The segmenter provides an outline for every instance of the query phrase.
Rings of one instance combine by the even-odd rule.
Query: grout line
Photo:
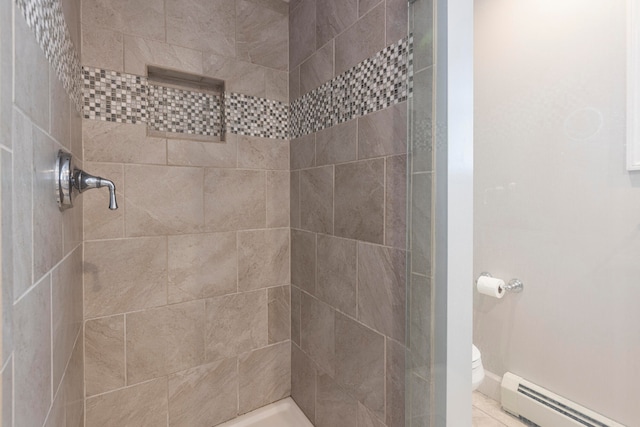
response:
[[[384,345],[383,354],[383,365],[384,363],[383,372],[383,399],[384,403],[383,412],[383,418],[386,423],[387,417],[387,398],[388,394],[387,393],[387,379],[388,373],[387,371],[388,363],[387,363],[389,355],[387,350],[389,337],[385,335],[383,341],[383,347]]]
[[[123,313],[123,345],[124,359],[123,357],[124,363],[123,369],[124,371],[124,383],[126,388],[128,385],[128,380],[127,357],[127,313]]]
[[[53,332],[54,326],[53,311],[53,281],[51,271],[46,275],[49,276],[49,306],[50,314],[49,318],[50,324],[49,323],[50,343],[50,357],[49,361],[50,365],[50,391],[51,405],[53,405],[54,397],[54,390],[53,392],[54,384],[54,347]]]
[[[382,187],[383,195],[383,203],[382,208],[383,212],[382,233],[382,240],[385,245],[388,245],[387,238],[387,218],[388,214],[387,209],[388,211],[387,198],[387,185],[388,163],[390,157],[384,157],[383,164],[383,189]]]
[[[359,317],[359,263],[360,253],[359,244],[357,240],[355,246],[356,248],[356,263],[355,267],[356,271],[355,290],[355,314],[357,320]]]

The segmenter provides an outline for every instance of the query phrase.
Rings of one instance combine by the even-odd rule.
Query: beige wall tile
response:
[[[424,401],[431,398],[431,385],[429,382],[415,374],[412,373],[408,375],[409,387],[409,397],[411,400],[409,403],[409,412],[410,422],[412,426],[426,427],[430,425],[430,419],[431,415],[429,410],[430,405],[424,405]]]
[[[358,7],[359,17],[361,17],[367,13],[374,7],[384,0],[358,0]]]
[[[1,253],[3,259],[0,276],[0,308],[1,312],[0,317],[0,360],[3,366],[13,352],[13,339],[12,335],[13,329],[13,282],[14,278],[13,269],[13,239],[12,192],[11,184],[12,172],[12,157],[10,153],[3,149],[0,152],[0,192],[1,190],[0,201],[1,205],[0,212]]]
[[[206,142],[170,139],[167,142],[168,165],[185,166],[198,166],[224,168],[234,168],[237,164],[237,136],[232,134],[227,134],[226,142]]]
[[[266,212],[267,218],[267,227],[273,228],[278,227],[289,227],[290,223],[290,173],[287,171],[267,171],[266,175],[267,183],[266,193],[267,192]]]
[[[413,272],[429,276],[431,273],[431,250],[432,252],[431,233],[432,204],[431,200],[432,188],[432,173],[423,174],[412,174],[412,180],[411,191],[413,195],[411,205],[411,217],[413,222],[410,227],[411,257],[411,268]]]
[[[108,210],[108,189],[100,189],[83,193],[82,197],[84,213],[83,217],[84,225],[84,240],[116,238],[120,238],[124,237],[124,218],[125,214],[124,199],[124,165],[118,164],[85,162],[85,167],[88,173],[106,178],[112,180],[116,188],[116,195],[119,205],[118,210]]]
[[[207,231],[225,231],[255,228],[263,228],[266,224],[266,176],[264,171],[212,169],[205,169],[205,227]]]
[[[98,120],[84,119],[82,123],[82,133],[85,156],[85,161],[100,162],[153,164],[167,164],[167,149],[166,140],[162,138],[148,137],[146,125],[140,124],[117,123]]]
[[[237,266],[236,235],[235,231],[225,233],[216,233],[176,236],[168,236],[168,302],[173,303],[234,293],[237,289]]]
[[[335,235],[377,243],[383,243],[384,237],[384,159],[379,159],[339,165],[335,166]]]
[[[235,58],[235,0],[166,0],[166,9],[167,43],[184,46],[206,52],[210,52]]]
[[[292,343],[291,350],[291,393],[292,397],[300,408],[305,414],[309,420],[313,423],[315,419],[316,385],[316,367],[312,360],[296,345]]]
[[[400,342],[404,342],[405,332],[405,301],[406,255],[405,251],[367,244],[359,242],[358,247],[358,319],[370,327]]]
[[[292,265],[291,272],[291,277],[292,283],[307,292],[316,295],[316,234],[304,231],[296,230],[291,230],[291,261]]]
[[[289,9],[290,11],[297,7],[302,1],[303,0],[289,0]]]
[[[333,39],[320,48],[310,57],[300,65],[300,94],[303,95],[315,89],[330,80],[334,77],[334,41]]]
[[[204,171],[200,168],[160,166],[125,165],[125,230],[127,236],[135,236],[190,233],[202,231],[204,225],[203,176]],[[170,202],[166,199],[170,195]]]
[[[245,291],[281,285],[290,283],[290,256],[289,229],[270,229],[268,230],[244,231],[238,233],[238,287],[239,291]]]
[[[319,366],[321,370],[330,375],[335,375],[336,362],[335,343],[335,312],[331,307],[311,296],[302,292],[301,305],[301,349]]]
[[[326,0],[317,3],[316,10],[316,17],[317,21],[316,30],[316,46],[320,47],[353,24],[358,18],[358,0]]]
[[[413,173],[420,172],[428,172],[433,170],[433,139],[432,135],[433,119],[432,91],[434,68],[430,67],[414,74],[414,102],[412,106],[412,119],[414,128],[424,129],[424,131],[412,134],[412,145],[413,149],[411,155]]]
[[[358,140],[358,128],[355,119],[320,131],[316,135],[316,162],[318,166],[330,164],[341,163],[356,160],[356,155]]]
[[[67,24],[72,42],[76,49],[80,49],[81,30],[80,32],[81,4],[73,0],[62,0],[61,2],[66,25]]]
[[[385,45],[385,4],[381,3],[360,19],[345,31],[335,38],[335,75],[338,75],[383,49]]]
[[[290,286],[283,286],[268,289],[268,332],[269,344],[285,341],[291,339],[291,305]]]
[[[314,167],[316,164],[315,152],[316,153],[316,133],[312,133],[299,138],[291,140],[290,147],[290,169],[298,169]]]
[[[365,406],[358,401],[357,416],[357,423],[358,427],[383,427],[387,426],[384,422],[379,419],[376,415]],[[403,426],[404,422],[401,424],[389,424],[390,427],[397,426]]]
[[[358,159],[363,159],[375,157],[402,154],[406,153],[407,137],[407,103],[403,102],[377,112],[358,118]]]
[[[328,375],[324,374],[319,374],[317,379],[315,427],[330,427],[339,425],[348,426],[359,426],[357,423],[357,409],[358,401],[350,395]]]
[[[2,404],[2,413],[0,417],[3,426],[11,426],[13,414],[13,396],[12,392],[13,388],[13,359],[10,359],[4,369],[5,370],[0,371],[0,382],[2,389],[2,398],[0,403]]]
[[[49,73],[49,85],[50,91],[49,95],[50,115],[50,128],[47,130],[50,136],[68,151],[71,150],[71,128],[70,123],[71,101],[68,95],[56,73]]]
[[[287,71],[280,71],[267,68],[265,71],[265,96],[267,99],[271,99],[286,103],[289,103],[289,75]]]
[[[83,156],[83,149],[82,126],[82,121],[83,119],[80,112],[76,111],[75,107],[72,104],[70,117],[71,125],[71,151],[76,159],[78,161],[82,161],[84,157]]]
[[[86,427],[155,427],[166,425],[168,414],[167,379],[162,378],[86,399]]]
[[[205,304],[204,300],[199,300],[127,314],[125,319],[126,325],[126,353],[127,383],[132,384],[161,376],[196,366],[204,362],[204,326]]]
[[[420,40],[425,41],[422,43],[416,43],[414,49],[414,70],[420,71],[434,64],[434,45],[433,41],[434,27],[433,4],[429,2],[418,2],[413,7],[412,17],[414,18],[414,23],[412,28],[414,33],[414,40]],[[416,92],[413,99],[419,99]],[[414,88],[419,88],[416,81]],[[433,85],[428,85],[430,91]]]
[[[295,171],[290,173],[290,226],[293,228],[300,228],[300,188],[299,190],[300,182],[300,171]]]
[[[237,60],[232,57],[223,56],[216,54],[204,53],[204,74],[219,79],[225,80],[226,90],[230,92],[235,92],[258,97],[266,97],[265,84],[266,68],[249,62],[241,61]]]
[[[63,256],[67,255],[79,245],[82,243],[83,239],[84,209],[84,198],[77,198],[74,202],[74,209],[68,209],[62,212],[63,232]]]
[[[202,53],[197,50],[189,49],[180,45],[164,43],[160,41],[137,37],[124,36],[124,71],[131,74],[147,76],[147,65],[155,65],[187,72],[199,74],[203,74],[203,62]]]
[[[411,366],[408,367],[419,375],[426,377],[430,376],[431,362],[431,343],[432,339],[431,328],[431,282],[429,278],[415,274],[411,274],[410,291],[411,298],[409,302],[409,327],[410,331],[409,335],[410,358]]]
[[[84,424],[84,413],[85,409],[84,402],[84,342],[82,333],[79,333],[63,380],[64,401],[66,417],[68,426],[78,426],[82,427]]]
[[[380,418],[384,417],[385,404],[384,387],[385,360],[384,356],[385,348],[385,341],[384,337],[339,313],[336,313],[335,326],[335,340],[336,362],[335,377],[338,382],[345,387],[348,393],[355,397]]]
[[[14,197],[12,205],[13,245],[13,297],[17,300],[33,283],[33,221],[19,221],[18,218],[33,218],[33,173],[14,173],[12,181],[14,194],[22,194],[22,197]],[[13,167],[15,171],[33,171],[33,127],[29,119],[14,107],[12,124],[13,151]],[[3,183],[5,177],[3,173]]]
[[[49,129],[49,77],[50,67],[44,53],[38,44],[33,33],[25,21],[20,8],[15,8],[14,30],[15,52],[20,52],[19,56],[15,54],[14,71],[15,80],[14,85],[14,103],[26,113],[32,121],[44,129]]]
[[[408,5],[409,3],[403,0],[386,0],[386,44],[389,45],[398,41],[408,35]]]
[[[56,393],[50,409],[45,422],[44,427],[55,427],[62,426],[66,425],[65,413],[64,400],[64,394],[61,390],[60,392]]]
[[[164,0],[140,0],[133,2],[126,0],[112,0],[108,1],[96,0],[84,0],[82,4],[82,24],[91,27],[104,28],[133,35],[159,40],[164,40],[165,36],[164,9]]]
[[[241,353],[265,346],[268,341],[268,310],[267,289],[257,291],[206,299],[206,361],[212,361],[227,357],[233,357]]]
[[[238,387],[237,368],[237,358],[228,358],[170,375],[168,379],[169,407],[169,427],[210,427],[235,417],[237,413],[237,391]]]
[[[13,51],[14,47],[13,36],[13,3],[6,3],[0,4],[0,37],[4,42],[0,44],[0,73],[3,77],[0,81],[0,128],[4,130],[0,135],[0,144],[8,148],[12,148],[12,132],[11,128],[12,120],[13,96],[14,79],[13,78]]]
[[[302,170],[300,173],[300,195],[301,217],[301,227],[306,230],[329,234],[333,233],[334,228],[333,219],[333,204],[334,193],[333,189],[334,175],[334,170],[333,166],[326,166],[317,168]]]
[[[356,283],[357,245],[355,241],[323,235],[318,235],[317,250],[317,294],[318,298],[347,314],[356,316]]]
[[[238,360],[238,377],[239,385],[238,412],[242,414],[289,396],[291,392],[291,355],[290,342],[287,341],[241,355]]]
[[[52,401],[51,346],[51,277],[47,275],[27,294],[14,306],[14,349],[14,424],[22,426],[39,426],[43,424]]]
[[[253,169],[287,170],[289,166],[289,140],[272,139],[238,135],[238,167]]]
[[[167,304],[167,237],[153,237],[106,241],[86,242],[84,257],[84,302],[85,318],[109,315]]]
[[[56,158],[58,151],[62,147],[37,128],[34,128],[33,189],[33,216],[34,280],[38,280],[63,258],[63,225],[62,214],[53,199],[52,183],[54,182],[54,172],[52,165]],[[23,173],[27,171],[19,171]]]
[[[290,69],[297,66],[304,60],[314,53],[316,46],[316,0],[300,0],[298,5],[290,9],[289,22],[289,65]]]
[[[300,67],[298,66],[290,70],[289,77],[289,102],[292,102],[301,96],[300,89]]]
[[[87,396],[104,393],[125,386],[125,356],[124,315],[107,317],[85,321],[85,384]]]
[[[389,426],[405,426],[405,356],[407,349],[403,344],[387,338],[386,341],[386,424]]]
[[[58,389],[74,347],[75,342],[82,325],[83,315],[82,278],[82,248],[78,247],[51,272],[52,280],[52,322],[53,354],[52,366],[54,391]]]
[[[385,245],[405,249],[406,247],[406,232],[407,174],[406,155],[387,157],[386,162],[386,180],[385,184],[386,188],[385,209]]]
[[[82,27],[82,57],[81,62],[83,66],[93,67],[122,72],[124,71],[124,37],[122,33],[85,24]]]
[[[291,341],[300,346],[301,340],[300,342],[301,317],[301,291],[297,287],[292,285],[291,288]]]
[[[288,71],[288,5],[284,2],[276,0],[259,2],[240,0],[236,2],[236,58],[283,71]]]

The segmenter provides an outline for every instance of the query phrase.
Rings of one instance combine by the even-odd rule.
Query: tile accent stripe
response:
[[[231,133],[252,136],[262,136],[267,135],[271,138],[285,139],[289,138],[289,105],[283,102],[234,93],[225,93],[226,124],[227,130]]]
[[[17,0],[16,4],[22,12],[28,25],[35,33],[36,39],[43,50],[47,59],[52,66],[78,111],[82,111],[82,87],[80,62],[78,53],[71,40],[70,33],[66,24],[60,0]]]
[[[147,78],[143,77],[95,68],[82,67],[84,93],[83,112],[84,118],[96,119],[106,121],[126,123],[140,123],[147,122],[148,116],[147,108],[148,86]]]
[[[333,126],[344,122],[388,107],[406,100],[410,92],[410,84],[409,67],[411,42],[411,38],[405,38],[391,45],[347,71],[312,91],[293,101],[290,108],[290,118],[291,138],[295,138]]]
[[[282,102],[235,93],[224,93],[225,119],[224,125],[228,132],[243,135],[282,139],[300,137],[388,107],[406,100],[411,92],[411,77],[409,73],[411,57],[411,38],[404,38],[342,74],[294,101],[290,106]],[[150,129],[158,131],[207,136],[219,136],[222,128],[221,111],[221,96],[211,93],[163,86],[149,83],[146,77],[95,68],[83,67],[84,100],[83,105],[84,118],[127,123],[146,123]]]
[[[146,123],[150,129],[160,131],[194,135],[219,136],[221,129],[221,96],[206,92],[181,89],[149,83],[146,77],[95,68],[83,67],[84,99],[83,112],[84,118],[125,123]],[[289,108],[287,103],[234,93],[225,93],[225,126],[229,133],[278,139],[288,139]]]

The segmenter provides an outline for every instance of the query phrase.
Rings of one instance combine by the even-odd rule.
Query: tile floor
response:
[[[499,403],[484,395],[476,391],[472,396],[473,411],[472,414],[472,427],[527,427],[528,425],[517,418],[509,414],[502,410]]]

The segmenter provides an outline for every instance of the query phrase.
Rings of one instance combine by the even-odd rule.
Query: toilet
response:
[[[472,391],[476,390],[482,382],[485,376],[485,374],[479,349],[474,345],[472,345]]]

